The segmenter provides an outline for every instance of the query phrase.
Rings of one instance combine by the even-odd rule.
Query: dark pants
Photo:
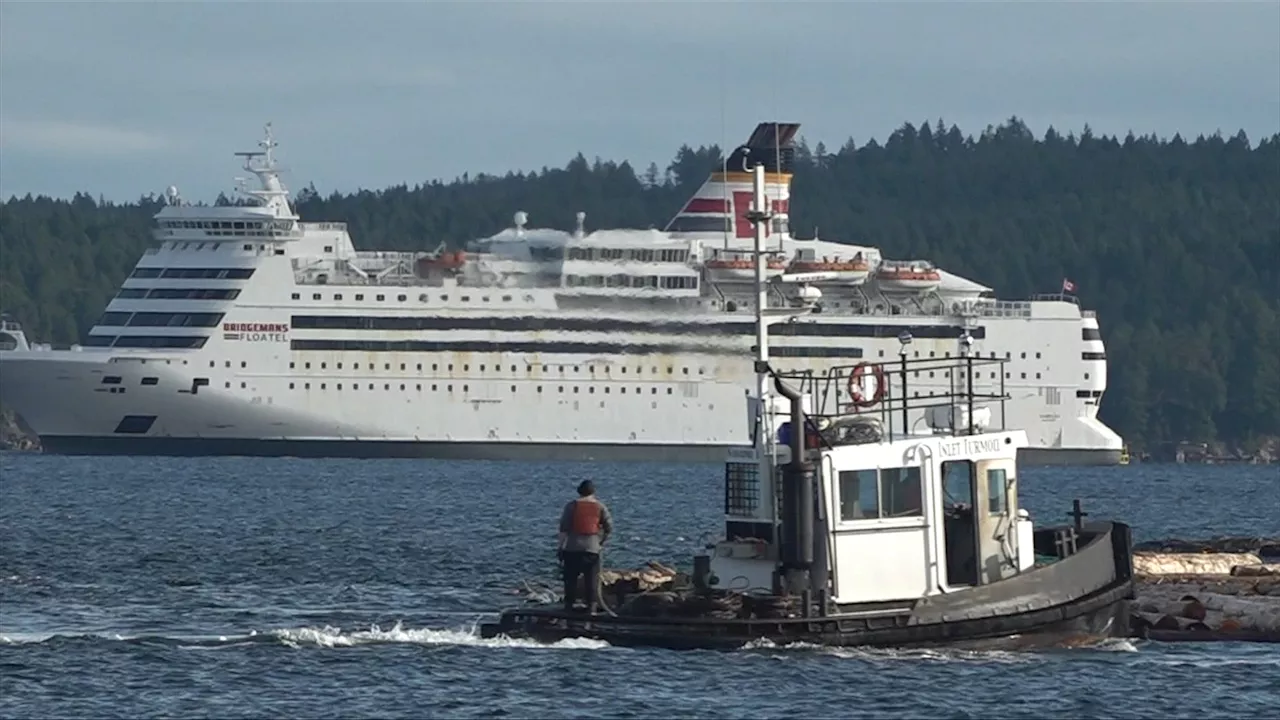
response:
[[[566,610],[572,610],[577,599],[578,581],[581,576],[584,580],[586,600],[588,612],[595,612],[598,604],[599,574],[599,553],[565,551],[563,555],[564,599]]]

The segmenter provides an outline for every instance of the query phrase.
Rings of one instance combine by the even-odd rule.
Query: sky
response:
[[[739,145],[760,121],[798,122],[810,146],[884,138],[902,123],[943,120],[970,135],[1017,114],[1040,136],[1049,124],[1064,132],[1088,125],[1098,134],[1233,134],[1243,128],[1253,141],[1280,131],[1280,2],[788,2],[458,2],[69,2],[0,0],[0,198],[29,193],[66,197],[79,190],[125,202],[176,184],[186,199],[210,201],[244,174],[232,152],[255,149],[265,122],[273,123],[287,185],[296,190],[311,182],[323,193],[452,179],[462,174],[561,167],[577,153],[665,168],[681,144]]]

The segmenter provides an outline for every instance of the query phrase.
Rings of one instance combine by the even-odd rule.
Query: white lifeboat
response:
[[[835,276],[827,282],[845,285],[861,285],[866,281],[870,273],[869,264],[858,255],[851,259],[834,258],[824,257],[820,260],[794,261],[789,268],[790,273],[828,273]]]
[[[919,262],[883,264],[876,273],[876,280],[884,291],[917,293],[930,291],[939,287],[941,283],[941,275],[931,264]]]
[[[713,281],[744,281],[753,282],[755,278],[755,264],[750,256],[722,256],[706,261],[705,265]],[[766,278],[774,277],[783,273],[787,266],[785,260],[775,257],[768,257],[766,261],[765,274]]]

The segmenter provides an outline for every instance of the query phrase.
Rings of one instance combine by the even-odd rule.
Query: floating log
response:
[[[1195,640],[1200,641],[1216,640],[1258,642],[1280,642],[1280,581],[1264,577],[1202,575],[1190,576],[1192,581],[1170,582],[1172,576],[1155,576],[1139,581],[1135,588],[1137,596],[1131,606],[1131,627],[1136,636],[1163,641]],[[1230,592],[1214,592],[1213,588],[1228,584]]]
[[[1280,563],[1273,563],[1271,564],[1249,565],[1240,565],[1234,566],[1229,573],[1234,576],[1257,577],[1263,577],[1280,576]]]
[[[1173,574],[1190,575],[1213,574],[1230,575],[1235,566],[1261,565],[1263,560],[1255,553],[1185,553],[1135,552],[1133,558],[1134,572],[1139,575],[1169,575]]]
[[[1134,548],[1135,554],[1149,552],[1196,554],[1203,553],[1252,553],[1264,557],[1280,557],[1280,537],[1216,537],[1218,538],[1185,540],[1172,538],[1135,543]]]

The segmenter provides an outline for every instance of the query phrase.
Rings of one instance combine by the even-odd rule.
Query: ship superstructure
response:
[[[746,161],[764,161],[772,215],[765,264],[768,308],[808,306],[816,311],[771,330],[770,354],[783,370],[820,372],[853,363],[959,355],[959,338],[970,336],[977,356],[1005,359],[1004,371],[974,380],[1011,396],[1004,411],[1010,426],[1026,429],[1031,462],[1110,463],[1119,461],[1122,440],[1095,417],[1106,383],[1105,352],[1095,316],[1066,294],[1011,302],[994,299],[990,289],[918,259],[886,259],[876,247],[792,237],[788,222],[795,124],[762,123],[662,230],[605,229],[588,232],[581,212],[574,232],[532,227],[519,211],[512,227],[458,249],[427,252],[357,251],[343,223],[302,223],[279,176],[270,129],[260,151],[241,154],[258,187],[241,191],[250,204],[214,207],[187,204],[172,186],[156,219],[156,244],[145,252],[81,347],[61,351],[24,342],[0,355],[0,401],[19,412],[51,452],[459,457],[464,458],[722,460],[727,447],[752,445],[751,429],[732,408],[744,408],[756,377],[750,361],[757,294],[748,208],[753,188]],[[868,407],[878,401],[875,379],[857,379],[836,400]],[[912,392],[947,394],[960,379],[943,373],[911,379]]]

